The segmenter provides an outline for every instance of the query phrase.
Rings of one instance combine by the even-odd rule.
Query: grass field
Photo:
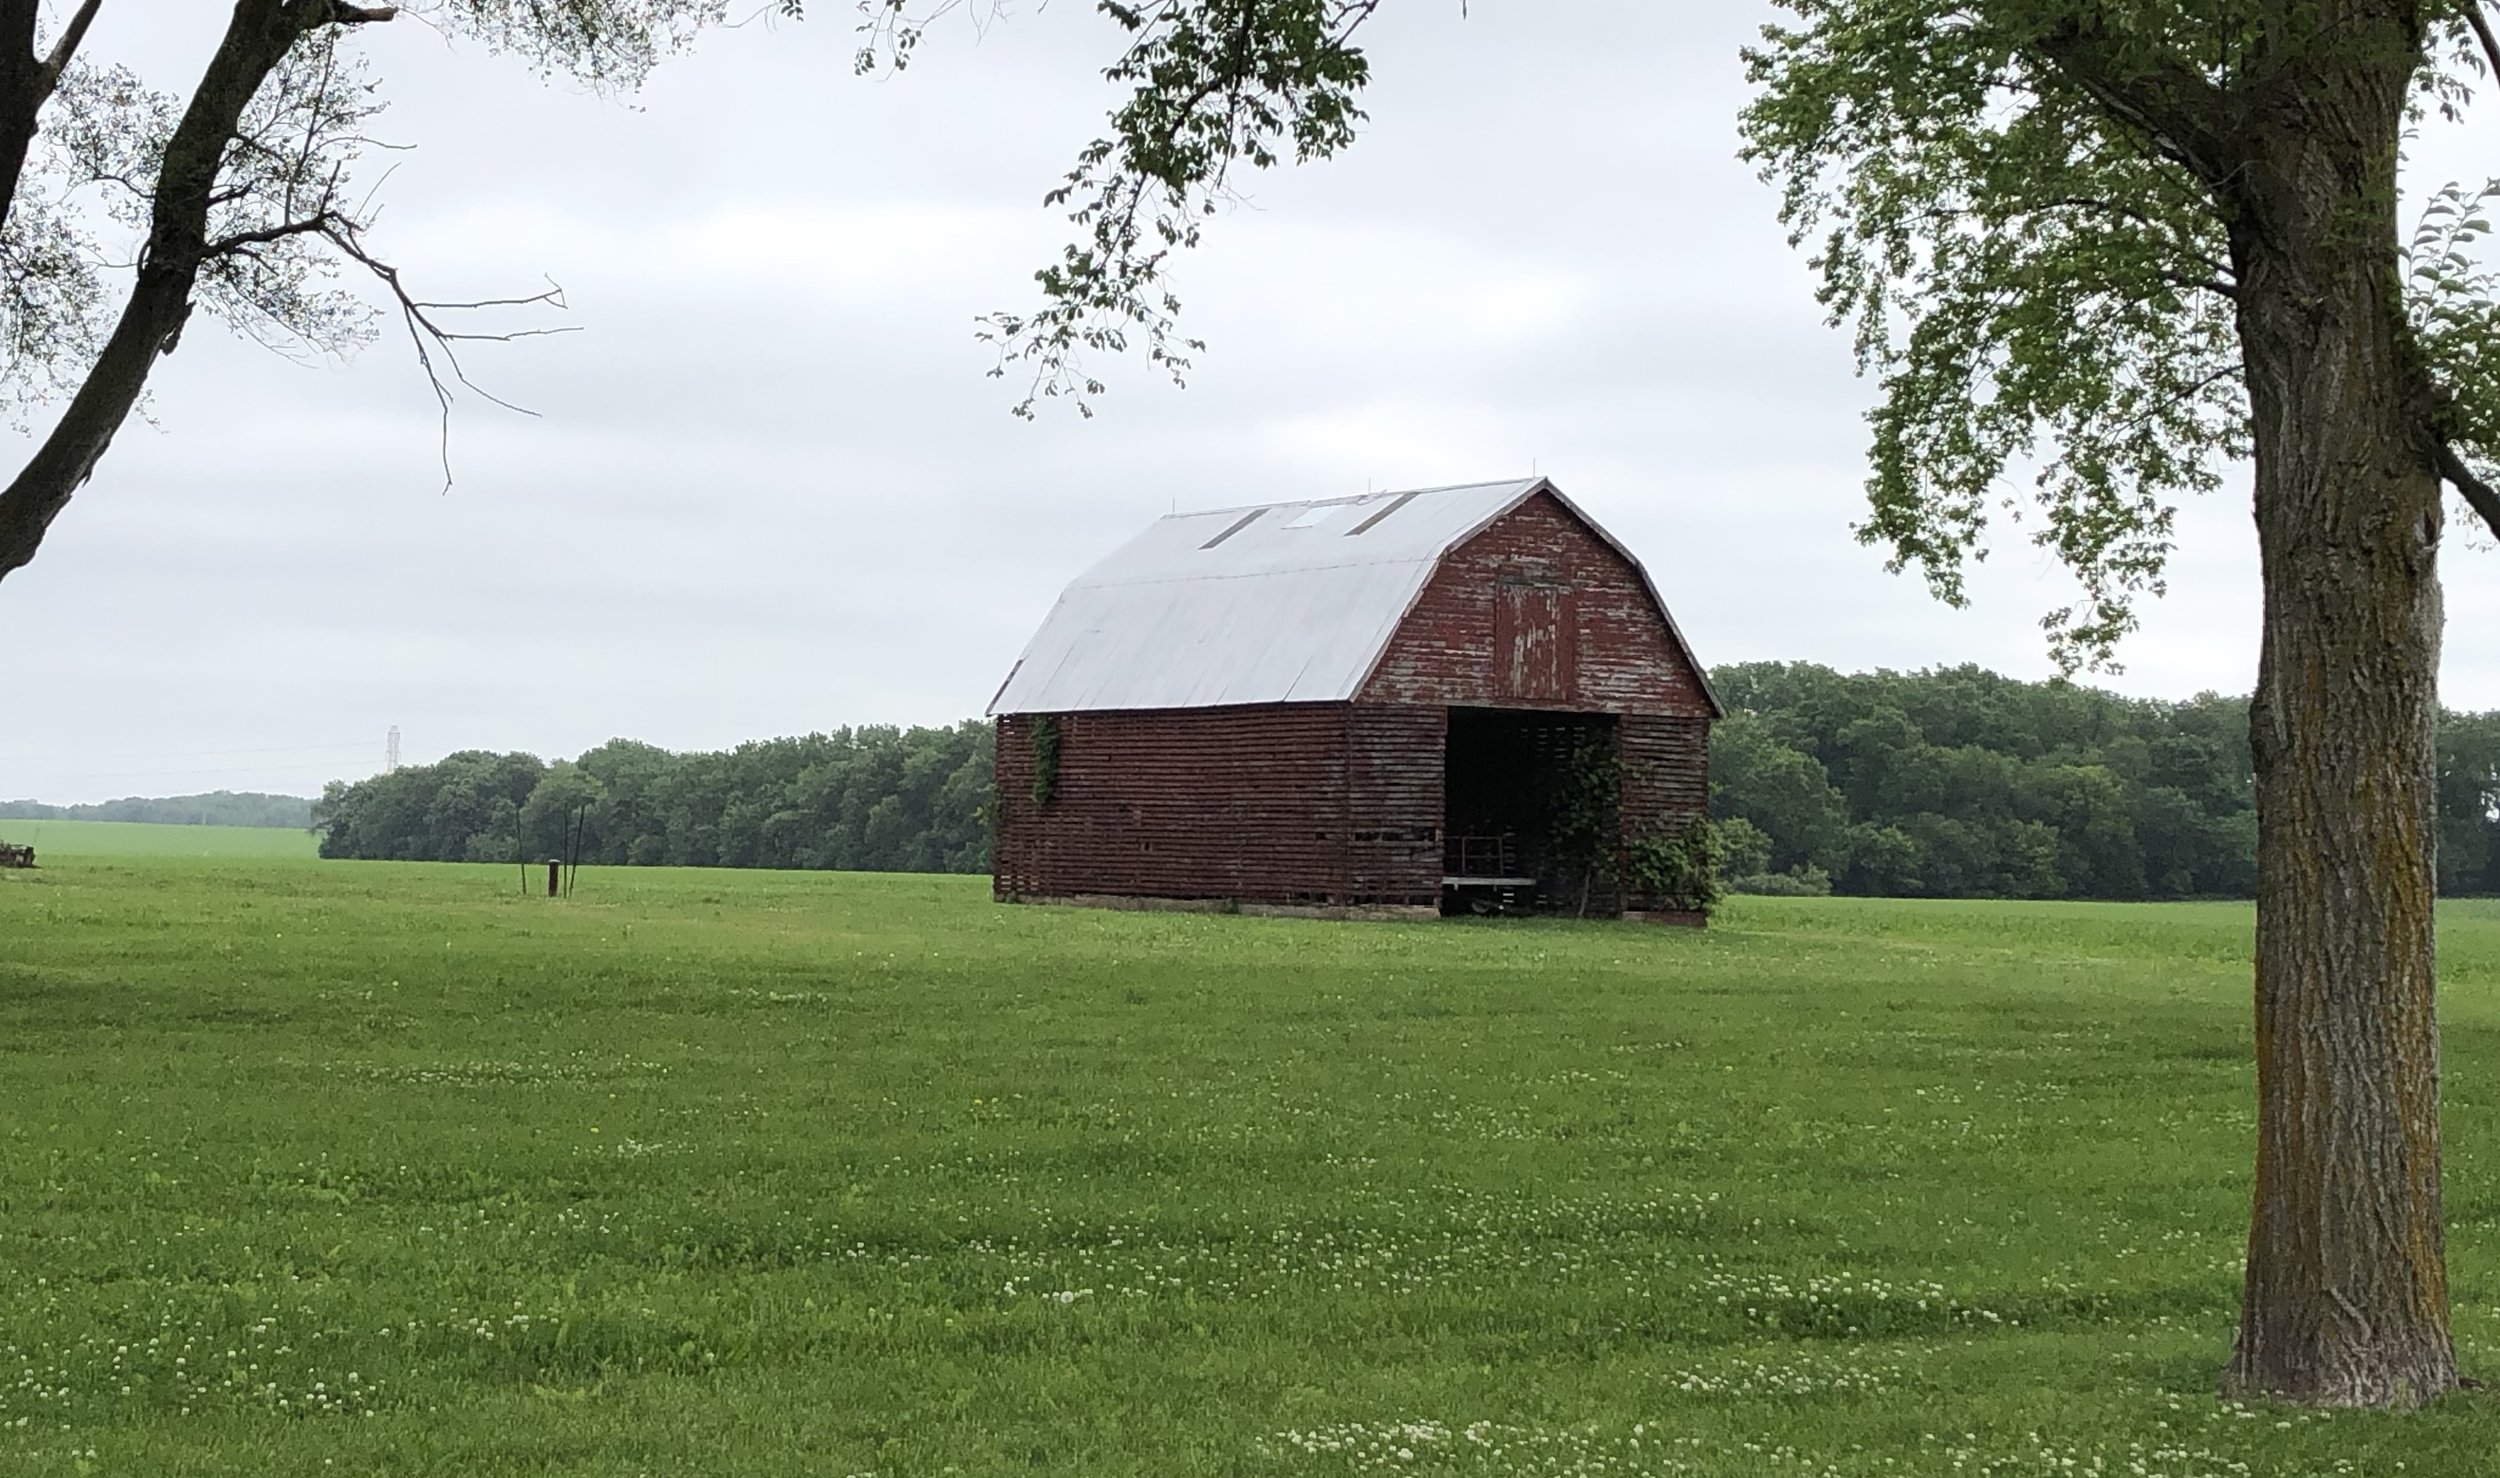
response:
[[[318,842],[309,832],[301,829],[65,820],[19,820],[0,818],[0,840],[36,847],[39,863],[50,857],[261,858],[314,858]]]
[[[991,907],[976,879],[586,870],[571,902],[523,898],[500,867],[99,859],[0,880],[0,1466],[6,1474],[1281,1475],[2479,1475],[2494,1472],[2500,1403],[2476,1393],[2405,1418],[2224,1406],[2211,1394],[2231,1329],[2250,1145],[2245,908],[1738,901],[1708,934],[1612,925],[1360,925]],[[2453,1271],[2467,1367],[2500,1376],[2500,910],[2460,904],[2444,916]]]

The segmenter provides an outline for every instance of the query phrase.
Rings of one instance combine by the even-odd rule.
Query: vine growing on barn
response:
[[[1033,719],[1031,737],[1033,768],[1031,796],[1036,807],[1048,808],[1058,793],[1061,728],[1058,718],[1051,715],[1040,715]]]

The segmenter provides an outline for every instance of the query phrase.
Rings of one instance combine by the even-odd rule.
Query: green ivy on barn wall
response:
[[[1037,807],[1048,807],[1056,797],[1058,787],[1059,755],[1062,734],[1060,722],[1056,715],[1037,715],[1033,720],[1031,738],[1033,763],[1032,798]]]

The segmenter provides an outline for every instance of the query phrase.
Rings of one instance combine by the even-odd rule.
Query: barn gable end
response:
[[[1638,564],[1545,485],[1441,557],[1361,688],[1356,701],[1368,703],[1511,706],[1715,717],[1718,708],[1697,665]],[[1557,636],[1544,659],[1532,643],[1538,618],[1553,623]]]

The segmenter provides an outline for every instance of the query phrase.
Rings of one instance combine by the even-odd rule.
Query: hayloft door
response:
[[[1503,696],[1525,700],[1560,701],[1572,698],[1576,686],[1577,632],[1571,592],[1557,584],[1506,577],[1496,586],[1494,646],[1497,685]]]

